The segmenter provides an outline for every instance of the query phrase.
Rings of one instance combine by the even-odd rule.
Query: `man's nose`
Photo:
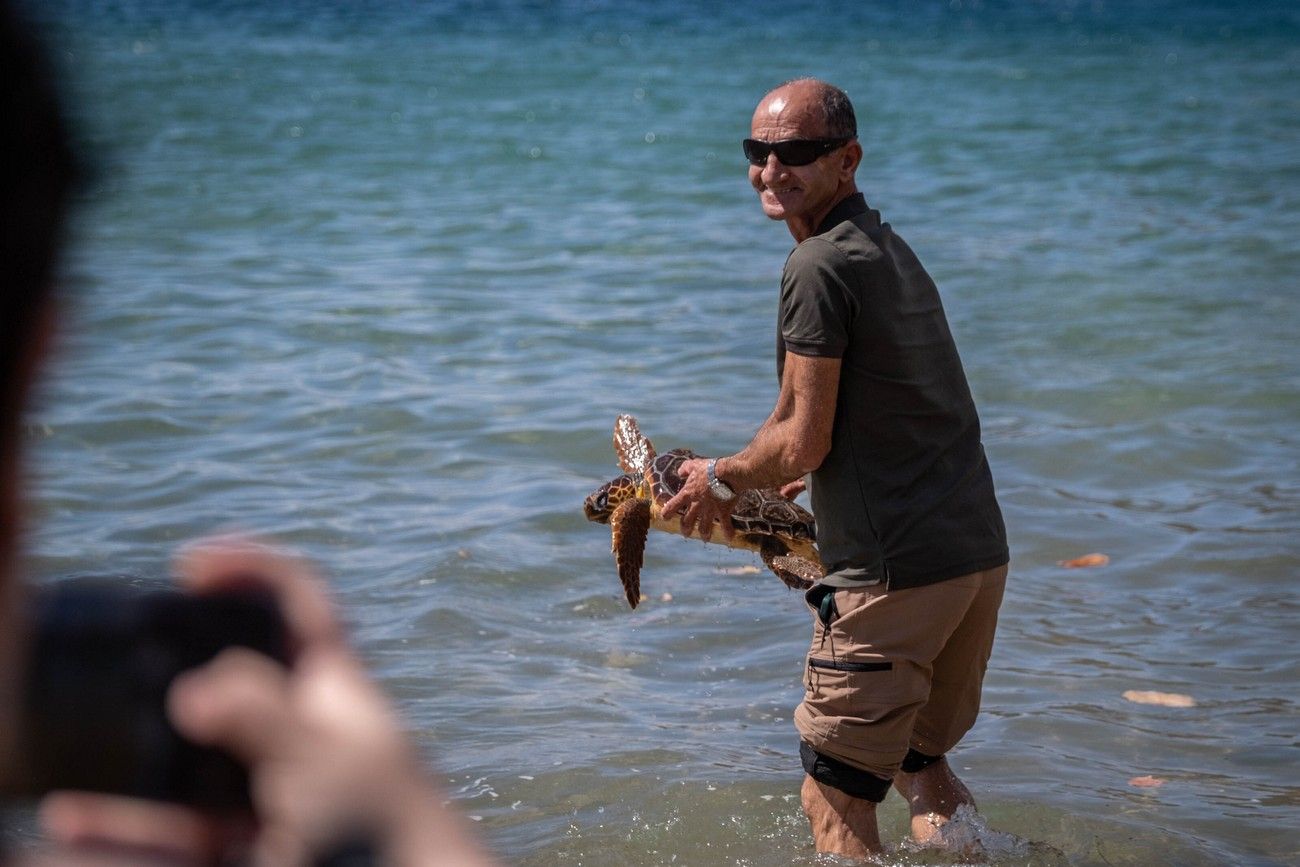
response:
[[[779,178],[787,171],[787,167],[781,162],[774,151],[769,154],[762,170],[761,177],[766,182],[770,182]]]

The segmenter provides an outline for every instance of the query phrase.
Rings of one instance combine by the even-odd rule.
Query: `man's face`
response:
[[[814,227],[835,203],[840,189],[843,160],[839,149],[803,166],[785,166],[772,152],[763,166],[750,165],[748,172],[750,182],[758,194],[765,214],[773,220],[810,222]],[[789,87],[778,89],[764,98],[754,113],[751,126],[751,138],[771,142],[791,139],[819,139],[827,137],[821,113],[814,100],[815,94],[806,88]]]

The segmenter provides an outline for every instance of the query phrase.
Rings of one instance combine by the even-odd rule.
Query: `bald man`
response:
[[[777,365],[780,387],[775,409],[745,448],[735,455],[689,461],[680,468],[687,483],[664,510],[683,515],[683,533],[710,537],[715,522],[730,535],[728,516],[738,490],[779,486],[790,497],[809,487],[826,576],[805,594],[815,627],[805,670],[805,697],[795,714],[805,778],[801,796],[818,851],[860,858],[881,849],[875,810],[893,785],[910,802],[912,834],[919,842],[941,843],[941,828],[971,796],[944,758],[975,722],[1009,561],[1004,525],[980,437],[978,417],[936,287],[912,251],[859,193],[854,176],[863,156],[851,102],[841,90],[822,81],[802,78],[768,92],[753,114],[751,137],[743,142],[751,183],[768,218],[783,221],[796,242],[781,276]]]

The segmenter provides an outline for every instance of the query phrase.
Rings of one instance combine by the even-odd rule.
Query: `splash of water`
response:
[[[938,839],[924,845],[908,840],[899,844],[889,860],[891,867],[903,867],[914,863],[964,865],[969,864],[1010,866],[1014,864],[1027,863],[1031,856],[1043,854],[1036,845],[1013,834],[992,829],[985,818],[969,805],[961,805],[954,813],[951,819],[940,828]]]
[[[993,861],[1026,856],[1029,851],[1029,842],[1012,834],[990,828],[986,819],[969,805],[960,805],[950,820],[940,828],[940,840],[943,847],[952,851],[968,854],[976,854]]]

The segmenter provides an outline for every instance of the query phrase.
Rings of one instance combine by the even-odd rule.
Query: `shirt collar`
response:
[[[865,200],[864,194],[859,192],[848,195],[833,207],[820,224],[814,234],[819,235],[825,233],[841,223],[851,219],[870,210]]]

